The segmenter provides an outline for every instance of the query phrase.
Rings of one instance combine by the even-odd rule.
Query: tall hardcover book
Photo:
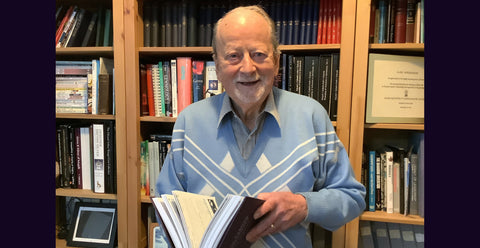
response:
[[[113,59],[102,57],[99,58],[99,63],[97,83],[97,108],[98,114],[113,114],[113,86],[114,88],[113,75],[114,63]]]
[[[163,79],[164,99],[164,115],[168,117],[172,117],[172,89],[171,74],[171,70],[170,61],[163,61]]]
[[[95,37],[96,25],[98,14],[97,12],[92,13],[92,14],[88,23],[87,29],[85,32],[85,34],[81,43],[81,46],[84,47],[90,46],[94,46]]]
[[[395,43],[405,43],[406,39],[406,33],[407,13],[407,0],[394,0],[396,1],[395,20],[395,33],[394,37]]]
[[[205,65],[205,61],[195,60],[193,61],[192,62],[192,83],[193,97],[192,101],[195,102],[199,101],[203,99],[204,99],[204,79],[205,69],[204,71]]]
[[[389,213],[393,213],[394,211],[394,193],[393,170],[394,172],[393,165],[393,151],[386,151],[386,166],[387,170],[386,185],[386,212]]]
[[[176,59],[171,59],[170,63],[171,69],[171,75],[172,95],[172,117],[177,117],[178,115],[178,87],[177,74],[177,70]]]
[[[369,197],[369,202],[368,207],[369,211],[373,211],[373,213],[376,209],[375,205],[376,191],[376,155],[375,151],[369,151],[369,156],[368,160],[369,166],[369,177],[368,175],[369,185],[368,191]]]
[[[81,167],[82,173],[82,189],[91,190],[92,188],[92,172],[91,167],[92,169],[91,159],[92,161],[91,152],[91,146],[90,131],[89,127],[80,127],[80,135],[82,163]]]
[[[405,42],[408,43],[413,43],[414,41],[415,18],[416,10],[416,0],[405,0],[407,1],[406,6],[406,29]]]
[[[93,192],[98,193],[105,193],[105,157],[104,150],[105,152],[104,135],[104,129],[103,124],[91,124],[92,134],[92,139],[93,161]]]
[[[177,104],[178,104],[177,108],[178,114],[186,107],[192,103],[192,57],[177,57],[176,61],[177,71],[177,85],[178,95],[177,100],[178,100]]]

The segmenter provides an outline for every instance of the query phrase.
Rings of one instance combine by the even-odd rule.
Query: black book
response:
[[[84,36],[81,45],[81,47],[94,46],[95,44],[96,25],[98,14],[97,12],[94,12],[91,16]]]
[[[146,1],[145,3],[144,1],[143,12],[143,25],[144,25],[143,29],[144,38],[143,36],[144,42],[144,47],[150,47],[151,45],[151,29],[152,9],[152,2],[150,1]]]

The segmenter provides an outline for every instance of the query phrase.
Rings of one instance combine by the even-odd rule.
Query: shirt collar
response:
[[[272,115],[277,122],[278,126],[280,126],[280,119],[278,111],[275,102],[273,91],[270,91],[270,92],[267,98],[265,106],[263,111]],[[217,127],[218,128],[227,115],[230,113],[234,114],[229,95],[225,93],[224,92],[224,96],[221,110],[219,116]]]

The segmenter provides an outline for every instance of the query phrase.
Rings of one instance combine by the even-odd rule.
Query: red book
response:
[[[152,74],[152,64],[147,64],[146,66],[146,70],[147,88],[147,94],[148,108],[149,116],[155,116],[154,103],[153,85]]]
[[[327,9],[327,19],[326,24],[327,22],[326,37],[326,42],[323,43],[327,44],[331,44],[332,42],[332,36],[333,12],[333,1],[335,0],[326,0],[327,6],[326,11]]]
[[[325,5],[325,1],[320,1],[319,8],[319,17],[318,21],[317,38],[317,44],[322,44],[322,40],[323,26],[323,20]]]
[[[407,0],[396,0],[395,19],[394,43],[405,43],[406,39],[406,28],[407,4]]]
[[[341,33],[342,15],[342,1],[340,0],[336,0],[336,13],[337,11],[336,18],[336,31],[337,29],[336,41],[333,43],[340,44],[341,42]]]
[[[55,44],[57,44],[60,38],[64,28],[65,24],[70,17],[73,11],[74,7],[75,6],[70,6],[61,22],[57,30],[56,31],[56,39]]]
[[[192,57],[177,57],[177,85],[178,99],[177,103],[178,109],[178,114],[186,107],[192,103]]]
[[[405,23],[406,27],[405,34],[405,42],[408,43],[413,43],[414,41],[415,20],[416,8],[416,0],[405,0],[407,1],[406,6],[406,19]]]

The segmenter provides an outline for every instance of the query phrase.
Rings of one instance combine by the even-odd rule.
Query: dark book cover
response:
[[[70,38],[66,44],[66,47],[77,47],[81,45],[82,39],[84,36],[89,23],[88,23],[90,15],[90,14],[86,9],[80,8],[79,12],[76,18],[75,25],[72,30],[72,33]]]
[[[340,54],[338,53],[333,53],[332,56],[332,66],[333,70],[332,79],[332,85],[331,102],[331,106],[330,117],[331,121],[336,121],[337,119],[337,111],[338,101],[339,81],[339,66]]]
[[[254,220],[253,215],[257,208],[261,206],[264,201],[260,199],[256,198],[249,197],[245,197],[239,209],[235,214],[226,229],[224,235],[216,248],[237,248],[250,247],[251,243],[245,239],[246,235],[254,225],[258,223],[260,219]]]
[[[156,1],[152,3],[151,16],[150,25],[151,23],[150,30],[150,46],[152,47],[156,47],[160,46],[160,40],[161,38],[159,37],[160,31],[160,21],[159,21],[161,17],[159,15],[160,11],[160,7],[158,2]]]
[[[171,72],[170,61],[163,61],[162,69],[163,71],[163,78],[164,84],[163,82],[164,90],[164,96],[165,114],[168,118],[172,116],[172,91]]]
[[[193,46],[197,46],[197,7],[196,2],[192,2],[188,4],[187,9],[187,22],[188,20],[187,27],[187,46],[191,47]]]
[[[96,32],[96,25],[98,13],[97,12],[93,12],[91,16],[84,36],[82,42],[80,46],[85,47],[90,46],[94,46],[95,44],[95,35],[94,35]]]
[[[151,29],[152,9],[152,2],[150,1],[145,1],[143,7],[143,35],[144,47],[150,47],[151,45]]]
[[[149,114],[149,109],[147,93],[147,75],[146,68],[145,64],[140,64],[140,114],[143,116],[148,116]]]
[[[407,12],[406,8],[407,0],[394,0],[396,1],[395,20],[395,33],[394,38],[395,36],[394,42],[397,43],[405,43],[406,39],[406,16]]]
[[[320,80],[320,89],[319,87],[320,96],[319,101],[328,113],[330,113],[330,109],[331,89],[331,55],[329,54],[321,54],[320,57],[321,70],[319,71],[320,75],[319,82]]]
[[[100,73],[98,76],[98,114],[114,114],[112,113],[113,107],[113,79],[112,74]]]
[[[103,46],[104,28],[105,22],[105,8],[101,6],[97,11],[97,22],[96,29],[95,46],[99,47],[102,46]]]

